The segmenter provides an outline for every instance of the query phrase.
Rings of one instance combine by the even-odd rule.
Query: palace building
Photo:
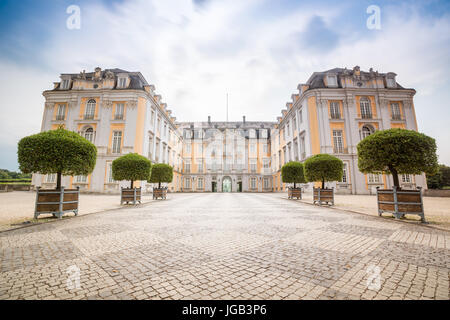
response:
[[[303,161],[314,154],[327,153],[338,157],[344,161],[343,181],[329,183],[338,193],[361,194],[373,194],[377,186],[390,188],[393,183],[391,175],[365,175],[358,171],[356,147],[360,140],[378,130],[393,128],[417,129],[413,100],[416,90],[403,87],[397,83],[395,73],[362,72],[358,66],[351,69],[337,68],[322,72],[314,72],[306,83],[297,85],[298,93],[293,94],[275,123],[246,121],[245,116],[240,122],[212,122],[209,116],[206,122],[178,122],[159,95],[155,93],[155,87],[147,82],[140,72],[130,72],[119,69],[102,70],[97,67],[93,73],[61,74],[60,81],[54,83],[54,89],[42,92],[46,99],[41,130],[46,131],[62,126],[78,133],[96,145],[98,150],[96,167],[90,176],[63,177],[63,185],[70,187],[79,186],[83,192],[118,193],[121,186],[129,186],[127,181],[114,181],[111,172],[111,161],[124,154],[133,152],[146,156],[154,163],[167,163],[174,167],[174,180],[167,186],[170,192],[268,192],[285,191],[286,185],[281,182],[280,166],[292,160]],[[425,174],[419,175],[401,175],[400,181],[405,188],[426,187]],[[54,187],[56,176],[34,174],[32,182],[33,186]],[[142,180],[141,185],[146,189],[151,189],[152,185]],[[311,183],[303,185],[306,189],[313,187]]]

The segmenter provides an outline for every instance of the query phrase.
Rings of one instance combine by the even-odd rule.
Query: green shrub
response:
[[[376,173],[383,172],[392,174],[395,186],[400,188],[398,174],[420,174],[424,172],[428,174],[435,174],[438,168],[436,150],[436,144],[434,139],[416,131],[395,128],[375,132],[359,142],[357,147],[358,153],[358,167],[361,172],[366,173]]]
[[[161,183],[165,182],[169,183],[172,182],[173,178],[173,169],[170,165],[162,163],[158,163],[153,165],[151,173],[151,176],[148,182],[153,183],[158,183],[158,188],[161,188]]]
[[[322,182],[322,189],[325,189],[325,181],[341,181],[343,172],[343,162],[338,158],[328,154],[317,154],[307,159],[304,163],[305,177],[307,181],[311,182],[315,182],[319,181]]]
[[[150,176],[151,168],[151,162],[145,157],[136,153],[130,153],[115,159],[112,163],[112,172],[114,180],[130,180],[131,182],[130,188],[133,188],[134,181],[143,180],[148,180]]]
[[[95,166],[97,154],[97,149],[92,143],[74,132],[59,128],[60,129],[47,131],[22,138],[18,144],[18,161],[20,166],[20,170],[24,173],[57,174],[57,189],[61,188],[61,175],[67,175],[71,176],[80,175],[87,175],[92,172]]]
[[[295,161],[291,161],[282,166],[281,170],[281,174],[282,180],[285,183],[294,183],[294,188],[296,188],[296,184],[299,183],[305,183],[306,181],[304,175],[304,167],[302,163]]]

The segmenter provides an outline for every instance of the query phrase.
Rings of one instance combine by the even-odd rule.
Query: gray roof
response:
[[[107,69],[101,71],[102,78],[105,77],[106,72],[111,71],[114,75],[117,80],[117,74],[124,73],[128,74],[130,78],[130,83],[128,87],[122,89],[131,89],[144,90],[144,86],[148,84],[146,80],[140,72],[132,72],[117,68]],[[87,80],[93,80],[94,78],[95,72],[88,72],[84,74]],[[81,73],[63,73],[62,76],[67,76],[67,75],[71,76],[71,79],[76,79]],[[58,90],[59,86],[53,89],[54,90]],[[119,90],[123,88],[114,88]]]
[[[338,88],[342,88],[341,80],[341,76],[343,76],[345,72],[347,76],[348,75],[353,75],[354,73],[353,69],[341,68],[335,68],[320,72],[314,72],[308,80],[307,83],[309,85],[309,89],[323,88],[327,88],[324,83],[323,79],[325,75],[330,73],[338,75]],[[369,79],[373,74],[377,74],[380,76],[386,76],[386,73],[368,72],[360,70],[360,74],[363,79],[365,78]],[[398,82],[396,88],[391,89],[404,89]]]

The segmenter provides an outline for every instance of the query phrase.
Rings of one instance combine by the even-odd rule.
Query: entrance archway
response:
[[[222,180],[222,191],[225,192],[230,192],[232,191],[232,187],[231,178],[229,177],[224,177]]]

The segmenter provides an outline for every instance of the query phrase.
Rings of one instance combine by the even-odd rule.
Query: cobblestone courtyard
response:
[[[218,194],[170,194],[168,200],[64,220],[0,233],[0,299],[449,299],[450,245],[450,232],[342,211],[316,207],[287,199],[285,194]],[[79,268],[79,284],[74,276]]]

